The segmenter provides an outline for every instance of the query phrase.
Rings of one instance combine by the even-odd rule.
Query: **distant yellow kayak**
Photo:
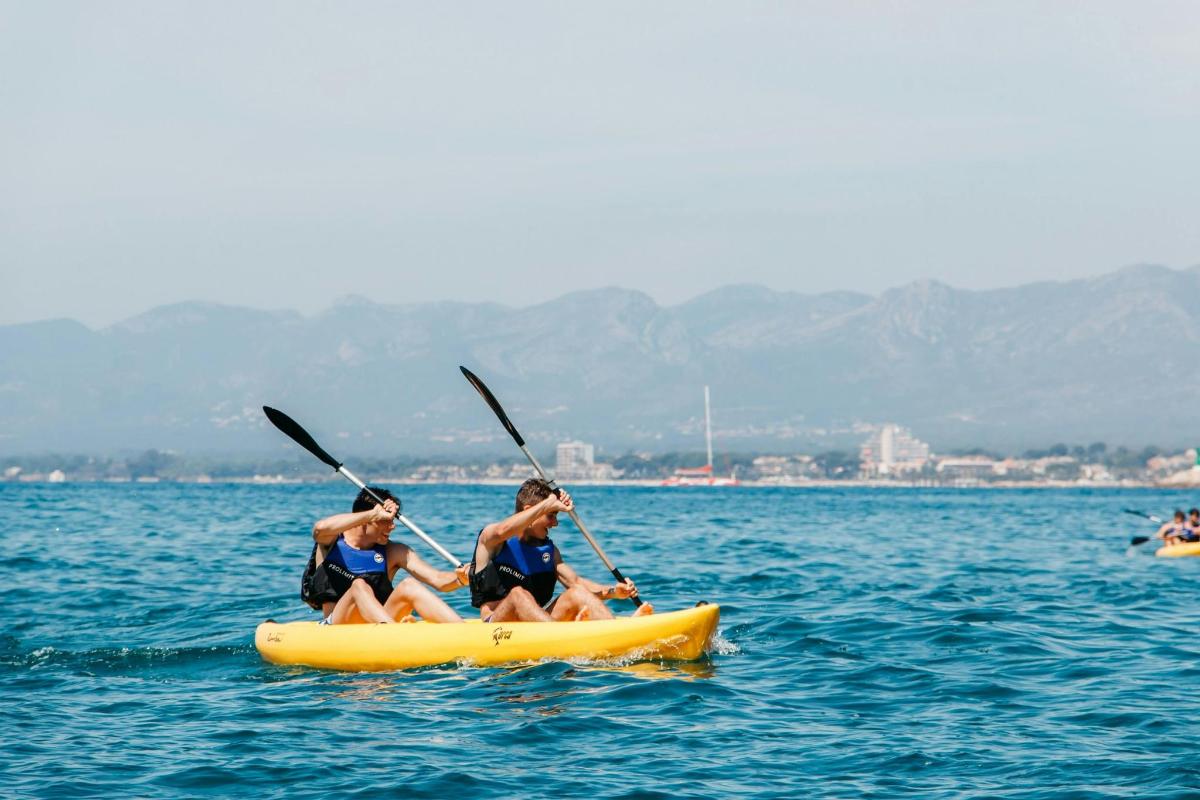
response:
[[[1200,542],[1185,542],[1160,548],[1156,551],[1155,555],[1159,557],[1175,557],[1200,556]]]
[[[270,663],[356,671],[382,671],[456,662],[487,665],[554,659],[588,658],[603,659],[616,658],[690,660],[698,658],[710,644],[719,619],[719,605],[707,604],[679,611],[598,621],[486,623],[474,620],[461,624],[437,624],[433,623],[321,625],[315,622],[263,623],[256,629],[255,644],[262,657]]]

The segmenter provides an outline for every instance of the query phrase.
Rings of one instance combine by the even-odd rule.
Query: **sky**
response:
[[[666,306],[725,285],[744,282],[806,293],[845,289],[872,293],[926,277],[969,289],[1093,276],[1138,262],[1187,268],[1200,261],[1200,4],[1188,2],[859,2],[350,3],[4,2],[0,17],[0,325],[67,316],[100,327],[162,304],[192,300],[316,312],[349,294],[389,303],[489,300],[522,307],[581,289],[616,286],[642,290]]]

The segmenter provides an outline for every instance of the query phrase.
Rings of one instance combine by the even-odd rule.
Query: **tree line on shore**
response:
[[[0,480],[27,480],[59,471],[67,480],[235,480],[263,476],[279,476],[295,480],[319,480],[329,476],[304,457],[244,457],[228,458],[149,449],[135,453],[106,456],[47,454],[0,458]],[[959,449],[944,455],[952,457],[1003,460],[1007,458],[1026,461],[1057,460],[1042,477],[1069,480],[1078,474],[1078,464],[1101,464],[1116,478],[1143,478],[1152,460],[1169,454],[1153,445],[1137,449],[1120,446],[1111,449],[1103,441],[1084,446],[1058,443],[1049,447],[1026,450],[1018,456],[1009,456],[983,448]],[[726,453],[714,456],[714,474],[733,474],[752,481],[769,474],[827,480],[852,479],[860,476],[859,452],[839,449],[809,454]],[[467,479],[502,478],[521,473],[528,465],[520,458],[434,458],[365,456],[354,460],[356,470],[365,474],[413,479]],[[620,478],[638,480],[665,478],[681,468],[692,468],[705,463],[705,453],[692,451],[659,453],[625,453],[609,461]],[[937,473],[933,462],[909,477],[936,479]]]

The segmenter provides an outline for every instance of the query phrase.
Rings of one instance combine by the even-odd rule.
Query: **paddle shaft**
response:
[[[459,567],[463,564],[402,513],[398,511],[395,518],[401,524],[421,539],[455,567]],[[337,471],[359,488],[364,491],[382,507],[385,502],[352,473],[343,466],[339,465]]]
[[[1164,523],[1164,520],[1154,515],[1139,511],[1130,509],[1122,509],[1124,513],[1142,517],[1152,522],[1159,524]]]
[[[1130,509],[1122,509],[1123,512],[1144,518],[1157,524],[1162,524],[1164,521],[1156,516],[1139,511]],[[1134,547],[1139,546],[1156,537],[1140,536],[1132,536],[1129,545]]]
[[[573,507],[568,513],[574,523],[618,582],[624,582],[625,580],[618,568],[614,566],[601,547],[584,524]],[[541,465],[525,445],[521,443],[520,448],[541,478],[547,482],[554,489],[558,488],[554,479],[548,477]],[[632,598],[636,605],[642,605],[639,598]]]
[[[264,413],[272,423],[282,432],[317,458],[331,467],[361,490],[367,493],[378,505],[383,506],[385,502],[360,479],[347,469],[319,445],[307,431],[288,415],[273,408],[263,406]],[[440,545],[398,510],[394,518],[456,567],[461,567],[462,563]]]
[[[528,449],[523,438],[506,414],[496,398],[481,380],[465,367],[460,366],[460,370],[493,411],[533,467],[540,478],[548,483],[551,488],[558,489],[556,482],[548,476],[536,458]],[[616,568],[579,517],[578,513],[573,508],[567,513],[593,549],[618,582],[622,582],[626,580],[620,571]],[[637,607],[642,605],[641,597],[634,596],[630,598]]]

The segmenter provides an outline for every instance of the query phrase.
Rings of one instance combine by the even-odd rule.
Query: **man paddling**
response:
[[[427,587],[433,587],[442,592],[453,591],[468,583],[467,565],[452,571],[435,570],[405,544],[388,541],[399,506],[395,496],[385,489],[367,487],[354,500],[351,513],[334,515],[320,520],[313,525],[314,550],[302,580],[301,596],[310,606],[323,610],[323,624],[359,623],[363,622],[390,623],[403,619],[411,620],[410,613],[414,611],[428,622],[462,623],[461,617]],[[411,574],[393,588],[392,580],[400,568]],[[378,505],[368,492],[372,492],[385,502]]]
[[[531,621],[553,621],[610,619],[614,617],[603,601],[607,599],[624,599],[637,596],[636,585],[629,579],[611,586],[604,586],[580,576],[562,560],[560,552],[548,535],[550,529],[557,526],[557,513],[571,511],[574,503],[565,491],[553,489],[545,480],[535,478],[524,481],[517,493],[514,514],[502,521],[487,525],[479,534],[470,570],[472,605],[480,609],[481,618],[486,622]],[[650,603],[644,603],[634,612],[634,616],[653,613]],[[568,587],[563,594],[552,600],[557,580]]]
[[[1166,547],[1186,541],[1196,541],[1196,535],[1195,530],[1189,526],[1185,520],[1185,513],[1181,510],[1175,510],[1172,521],[1164,523],[1154,536],[1163,540]]]

